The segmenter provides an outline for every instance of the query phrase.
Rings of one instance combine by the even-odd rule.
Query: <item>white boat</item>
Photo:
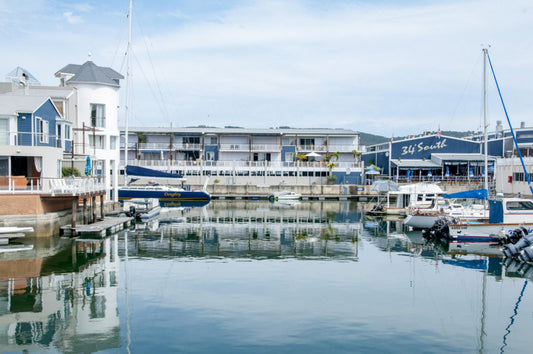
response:
[[[394,206],[390,205],[387,201],[387,205],[383,207],[383,214],[400,215],[408,215],[408,208],[427,208],[431,207],[436,199],[444,194],[444,192],[436,183],[430,183],[424,182],[422,183],[418,183],[399,186],[399,191],[391,191],[388,193],[387,200],[391,198],[395,198],[396,202]]]
[[[161,211],[161,207],[159,204],[159,200],[154,198],[136,198],[125,201],[123,207],[125,211],[140,220],[145,222],[159,215]]]
[[[285,200],[297,200],[301,199],[301,195],[292,191],[280,191],[282,192],[277,192],[270,195],[269,199],[274,201]]]
[[[31,227],[0,227],[0,235],[3,234],[8,234],[25,233],[32,232],[35,230]]]
[[[450,201],[442,198],[438,198],[432,207],[427,209],[411,208],[408,211],[408,215],[404,220],[404,224],[415,229],[424,229],[431,228],[439,218],[445,217],[452,218],[459,221],[488,221],[489,217],[489,210],[482,204],[473,204],[471,203],[465,204],[454,201]]]
[[[484,241],[499,240],[512,234],[514,230],[520,227],[524,227],[529,233],[533,232],[533,200],[521,198],[503,198],[500,200],[493,200],[489,201],[490,215],[488,223],[451,223],[448,225],[449,229],[449,238],[452,240],[475,241]]]

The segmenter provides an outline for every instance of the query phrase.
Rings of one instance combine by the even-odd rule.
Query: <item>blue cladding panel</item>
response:
[[[295,153],[296,151],[296,147],[294,146],[282,146],[281,155],[282,153],[281,158],[283,162],[287,161],[285,157],[286,153]]]
[[[335,184],[362,184],[361,172],[351,172],[350,174],[346,174],[346,172],[333,172],[333,173],[337,178],[335,182]]]
[[[18,142],[16,143],[19,145],[28,146],[32,146],[31,135],[31,124],[33,117],[31,113],[18,113],[17,124],[18,134],[17,138]]]
[[[49,125],[48,135],[49,137],[48,142],[40,143],[40,140],[37,136],[36,141],[36,145],[41,146],[49,146],[54,147],[56,146],[55,142],[56,138],[55,139],[56,133],[56,119],[59,115],[53,104],[50,100],[46,100],[36,111],[33,118],[39,117],[43,120],[48,121]],[[34,131],[38,131],[35,127]],[[35,123],[36,120],[34,118],[34,125]]]
[[[67,152],[72,152],[72,141],[68,140],[65,141],[65,146],[64,151]]]
[[[478,154],[481,152],[479,143],[461,140],[448,137],[441,137],[440,139],[435,136],[429,136],[405,141],[395,142],[392,145],[392,158],[395,159],[401,158],[402,159],[430,159],[432,153],[474,153]]]
[[[214,160],[217,161],[218,161],[218,146],[216,145],[205,145],[204,158],[205,160],[206,158],[206,153],[209,152],[214,152]]]

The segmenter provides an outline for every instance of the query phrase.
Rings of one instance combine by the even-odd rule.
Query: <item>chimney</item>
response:
[[[24,71],[22,74],[22,78],[23,77],[21,81],[24,86],[24,93],[25,95],[29,95],[29,80],[28,76]]]
[[[520,128],[525,128],[526,126],[525,125],[525,121],[521,121],[523,122],[520,122]]]

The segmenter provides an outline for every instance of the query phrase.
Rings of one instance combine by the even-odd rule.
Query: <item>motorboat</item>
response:
[[[467,191],[450,194],[444,194],[444,198],[435,199],[431,207],[426,209],[416,207],[408,209],[408,216],[404,219],[404,224],[415,229],[424,229],[431,228],[440,217],[447,217],[462,221],[488,221],[489,217],[489,210],[482,204],[464,203],[460,203],[455,200],[448,199],[456,197],[464,199],[487,199],[487,191],[483,189],[477,190]]]
[[[509,236],[517,229],[521,227],[525,228],[529,234],[533,231],[533,200],[521,198],[501,198],[501,199],[489,201],[489,219],[488,223],[484,223],[478,222],[474,223],[470,222],[452,222],[448,223],[449,233],[450,240],[498,241],[507,236]]]
[[[297,200],[301,199],[301,195],[292,191],[280,191],[282,192],[277,192],[272,194],[269,196],[269,200],[275,201],[286,200]]]
[[[401,215],[403,216],[407,215],[409,208],[429,208],[437,197],[442,196],[445,192],[435,183],[422,182],[413,184],[399,186],[399,190],[390,191],[387,195],[387,205],[382,205],[381,210],[374,211],[377,214]],[[395,204],[391,205],[389,201],[391,198],[396,200]]]

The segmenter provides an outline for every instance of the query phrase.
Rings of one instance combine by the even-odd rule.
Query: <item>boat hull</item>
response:
[[[119,200],[125,200],[135,198],[151,198],[158,199],[163,202],[178,201],[208,201],[212,198],[207,192],[201,191],[188,191],[156,190],[128,189],[119,189],[118,194]]]
[[[406,225],[411,227],[415,229],[424,229],[431,228],[435,223],[435,221],[440,217],[437,215],[409,215],[404,219],[403,223]]]
[[[533,223],[501,223],[497,224],[485,223],[464,223],[460,224],[449,224],[449,236],[451,240],[462,241],[497,241],[506,236],[510,236],[513,232],[515,230],[520,227],[525,227],[529,233],[533,232]]]

